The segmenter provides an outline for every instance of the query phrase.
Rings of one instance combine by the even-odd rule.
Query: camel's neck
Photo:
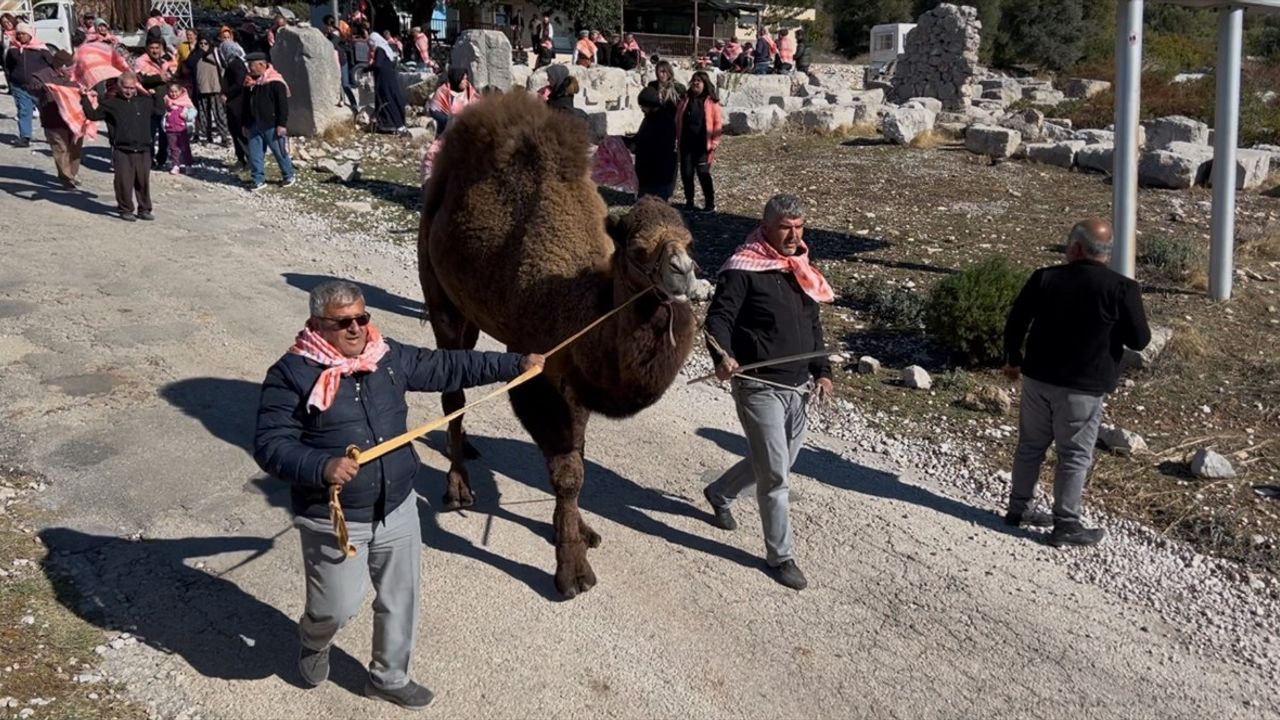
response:
[[[580,396],[591,410],[615,417],[627,417],[657,401],[671,384],[683,365],[692,347],[696,326],[692,309],[688,303],[663,303],[650,291],[598,328],[574,353],[575,377]],[[627,288],[613,292],[613,307],[629,300],[638,290]]]

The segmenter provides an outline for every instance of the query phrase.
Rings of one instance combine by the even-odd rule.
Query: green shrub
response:
[[[924,317],[927,300],[924,294],[904,288],[891,285],[883,281],[876,281],[871,284],[864,296],[868,314],[873,325],[880,329],[900,331],[918,331],[924,329]]]
[[[1201,254],[1197,244],[1189,238],[1181,237],[1155,236],[1142,239],[1139,245],[1139,261],[1161,275],[1171,279],[1183,279],[1200,264]]]
[[[928,301],[926,321],[928,331],[947,351],[966,364],[988,364],[999,360],[1003,354],[1003,330],[1011,306],[1026,280],[1028,273],[1015,267],[1002,257],[992,257],[944,279],[935,285]]]

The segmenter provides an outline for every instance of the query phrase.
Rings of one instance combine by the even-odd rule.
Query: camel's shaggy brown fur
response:
[[[583,438],[590,411],[622,418],[650,406],[669,387],[692,347],[696,321],[682,296],[693,278],[689,250],[692,240],[678,213],[662,201],[644,199],[624,216],[612,220],[589,175],[587,128],[577,117],[552,111],[530,94],[516,93],[485,98],[452,120],[426,191],[419,238],[420,274],[437,342],[444,348],[474,348],[480,329],[519,352],[543,352],[641,291],[642,298],[550,360],[542,377],[512,392],[513,408],[545,455],[556,497],[557,588],[569,598],[595,583],[584,549],[600,539],[579,517],[576,500],[582,483]],[[451,467],[445,505],[456,508],[472,503],[463,460],[469,449],[458,421],[450,427]],[[462,392],[444,396],[446,412],[465,404]]]

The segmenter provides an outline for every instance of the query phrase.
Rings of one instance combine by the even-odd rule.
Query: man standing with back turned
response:
[[[825,355],[741,372],[738,367],[824,350],[824,342],[817,304],[834,300],[832,290],[820,273],[810,265],[808,247],[803,243],[804,212],[797,197],[779,194],[767,201],[762,224],[721,268],[718,287],[707,313],[706,328],[718,378],[732,381],[733,396],[748,444],[748,456],[703,490],[714,512],[714,525],[728,531],[738,527],[728,505],[749,486],[755,485],[764,532],[768,564],[776,581],[797,591],[807,586],[807,580],[795,562],[789,512],[789,474],[803,444],[806,425],[806,402],[812,376],[820,400],[832,392],[831,370]]]
[[[1107,268],[1112,248],[1112,228],[1106,221],[1094,219],[1077,223],[1069,233],[1067,264],[1040,269],[1033,273],[1015,301],[1005,328],[1006,375],[1013,380],[1023,377],[1019,437],[1013,465],[1011,495],[1005,522],[1009,525],[1052,526],[1051,545],[1093,545],[1105,538],[1105,530],[1085,527],[1081,521],[1081,505],[1106,396],[1116,388],[1124,347],[1141,350],[1151,341],[1138,283]],[[1052,516],[1031,508],[1042,462],[1051,441],[1057,452]]]

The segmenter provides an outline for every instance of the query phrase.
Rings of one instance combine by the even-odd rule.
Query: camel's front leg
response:
[[[567,599],[571,599],[581,593],[591,589],[596,583],[596,578],[586,556],[588,540],[594,539],[594,544],[599,544],[599,538],[582,520],[578,506],[578,500],[583,480],[583,458],[580,451],[574,450],[568,453],[548,457],[548,466],[556,503],[553,518],[555,537],[557,566],[555,580],[558,591]]]
[[[462,417],[450,422],[448,429],[448,454],[450,466],[447,476],[447,488],[443,499],[444,511],[450,511],[472,506],[474,502],[474,496],[471,490],[466,464],[468,456],[467,445],[462,425]],[[465,392],[460,391],[442,394],[442,406],[446,416],[465,405]]]

